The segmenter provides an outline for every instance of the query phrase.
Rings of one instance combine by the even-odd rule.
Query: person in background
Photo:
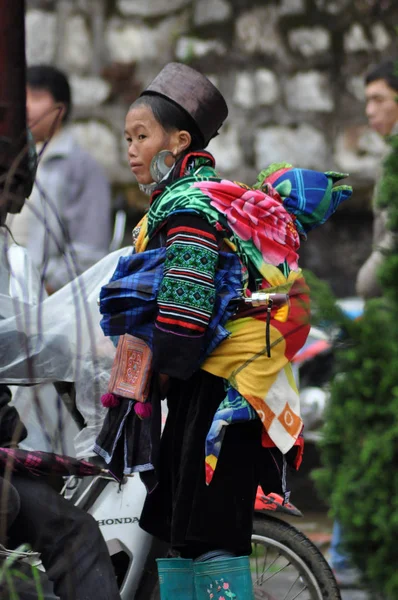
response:
[[[28,543],[34,551],[39,552],[46,571],[46,576],[53,584],[53,591],[60,600],[87,600],[94,597],[98,600],[121,600],[113,566],[106,543],[94,518],[58,493],[47,478],[10,471],[9,465],[0,467],[0,543],[13,548]],[[4,226],[7,216],[6,211],[0,211],[0,293],[1,299],[0,322],[9,321],[17,301],[16,288],[13,282],[16,270],[7,248],[9,234]],[[16,448],[26,437],[28,432],[12,399],[11,390],[3,381],[0,385],[0,448]],[[0,366],[4,367],[5,355],[12,359],[15,350],[29,346],[21,331],[14,329],[3,335],[0,348],[2,359]],[[14,596],[21,600],[36,597],[36,584],[29,567],[25,577],[15,577],[12,581]],[[67,352],[62,339],[57,349],[46,343],[49,359],[44,361],[47,365],[53,362],[53,357]],[[0,583],[0,598],[11,598],[13,595],[6,576]],[[35,160],[33,155],[29,162],[31,183],[35,175]],[[43,574],[43,592],[49,591],[48,583]],[[57,479],[58,486],[63,483],[62,479]],[[22,570],[28,565],[17,565]],[[33,141],[31,154],[35,155]],[[19,254],[28,254],[24,248]],[[26,283],[27,275],[20,279]],[[26,367],[30,356],[26,355]],[[24,273],[30,273],[28,268]]]
[[[398,134],[398,75],[394,60],[387,60],[377,65],[369,71],[365,78],[366,90],[366,114],[371,128],[384,137]],[[390,249],[392,244],[392,233],[387,228],[388,211],[379,209],[376,205],[376,201],[378,190],[378,183],[376,183],[373,199],[374,218],[372,252],[357,274],[356,288],[358,295],[365,299],[381,296],[382,290],[377,275],[377,271],[383,260],[384,251]]]
[[[384,137],[398,134],[398,76],[395,60],[386,60],[370,69],[365,77],[366,113],[370,127]],[[381,168],[375,187],[372,201],[374,217],[373,229],[372,252],[360,269],[357,276],[356,285],[357,294],[365,300],[382,296],[383,292],[378,277],[378,271],[383,261],[384,253],[392,248],[393,238],[393,233],[387,228],[388,210],[377,208],[377,200],[379,184],[383,174]],[[341,587],[355,587],[360,583],[361,575],[359,571],[351,565],[350,558],[344,548],[344,534],[340,524],[336,521],[333,526],[330,554],[330,561],[337,581]]]
[[[34,264],[40,269],[47,292],[53,293],[107,254],[111,235],[111,195],[109,183],[101,167],[88,153],[78,146],[67,126],[72,108],[72,102],[70,86],[65,74],[53,66],[39,65],[27,67],[27,85],[26,96],[28,124],[33,134],[35,141],[42,153],[38,167],[36,181],[31,195],[19,215],[9,215],[7,223],[16,242],[26,247]]]

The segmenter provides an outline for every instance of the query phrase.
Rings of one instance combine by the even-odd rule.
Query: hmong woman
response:
[[[149,490],[140,521],[142,529],[170,543],[173,558],[159,561],[162,599],[253,598],[249,561],[254,500],[260,482],[265,492],[276,491],[286,495],[286,465],[298,465],[301,459],[302,425],[297,391],[289,362],[304,343],[308,332],[309,299],[307,287],[297,264],[300,239],[311,228],[323,222],[351,192],[347,186],[331,189],[340,175],[294,169],[289,165],[276,165],[263,172],[254,187],[219,179],[212,155],[203,150],[224,122],[228,111],[223,97],[207,78],[185,65],[169,63],[133,104],[126,117],[125,132],[131,168],[140,185],[151,194],[149,211],[134,231],[135,253],[120,260],[111,282],[101,290],[102,327],[108,336],[130,334],[145,341],[152,350],[150,393],[146,404],[108,394],[102,400],[110,409],[95,450],[116,470],[126,473],[139,471]],[[160,399],[167,397],[168,414],[159,447]]]

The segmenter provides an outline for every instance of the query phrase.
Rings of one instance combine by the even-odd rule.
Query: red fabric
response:
[[[137,402],[134,406],[134,410],[138,417],[142,419],[148,418],[151,416],[152,412],[152,407],[150,403],[149,402],[145,403],[141,403]]]
[[[106,408],[111,408],[119,406],[120,402],[118,398],[118,397],[111,393],[107,393],[103,395],[102,394],[101,401],[102,405]]]
[[[259,250],[265,262],[277,266],[286,261],[291,269],[297,269],[298,252],[300,245],[300,238],[293,218],[285,209],[280,199],[279,193],[275,198],[259,190],[247,189],[227,180],[215,181],[197,181],[193,186],[198,188],[211,199],[210,204],[227,217],[229,227],[242,241],[252,241],[254,246]]]

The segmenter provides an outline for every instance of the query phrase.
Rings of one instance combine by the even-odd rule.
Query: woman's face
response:
[[[150,107],[145,105],[138,105],[130,110],[127,115],[125,123],[125,137],[128,144],[128,158],[131,169],[137,179],[138,183],[146,185],[153,182],[150,172],[150,166],[153,158],[160,150],[170,150],[176,156],[181,150],[179,140],[179,136],[180,132],[177,130],[170,133],[166,132],[155,118]],[[170,167],[173,163],[173,159],[170,156]]]

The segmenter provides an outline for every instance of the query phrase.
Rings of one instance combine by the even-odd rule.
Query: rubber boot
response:
[[[196,600],[194,588],[193,571],[193,561],[190,559],[172,558],[170,559],[157,559],[160,588],[160,596],[161,600]]]
[[[221,599],[230,600],[254,600],[254,594],[250,568],[249,557],[240,557],[194,563],[194,580],[196,596],[196,600],[217,600]]]

